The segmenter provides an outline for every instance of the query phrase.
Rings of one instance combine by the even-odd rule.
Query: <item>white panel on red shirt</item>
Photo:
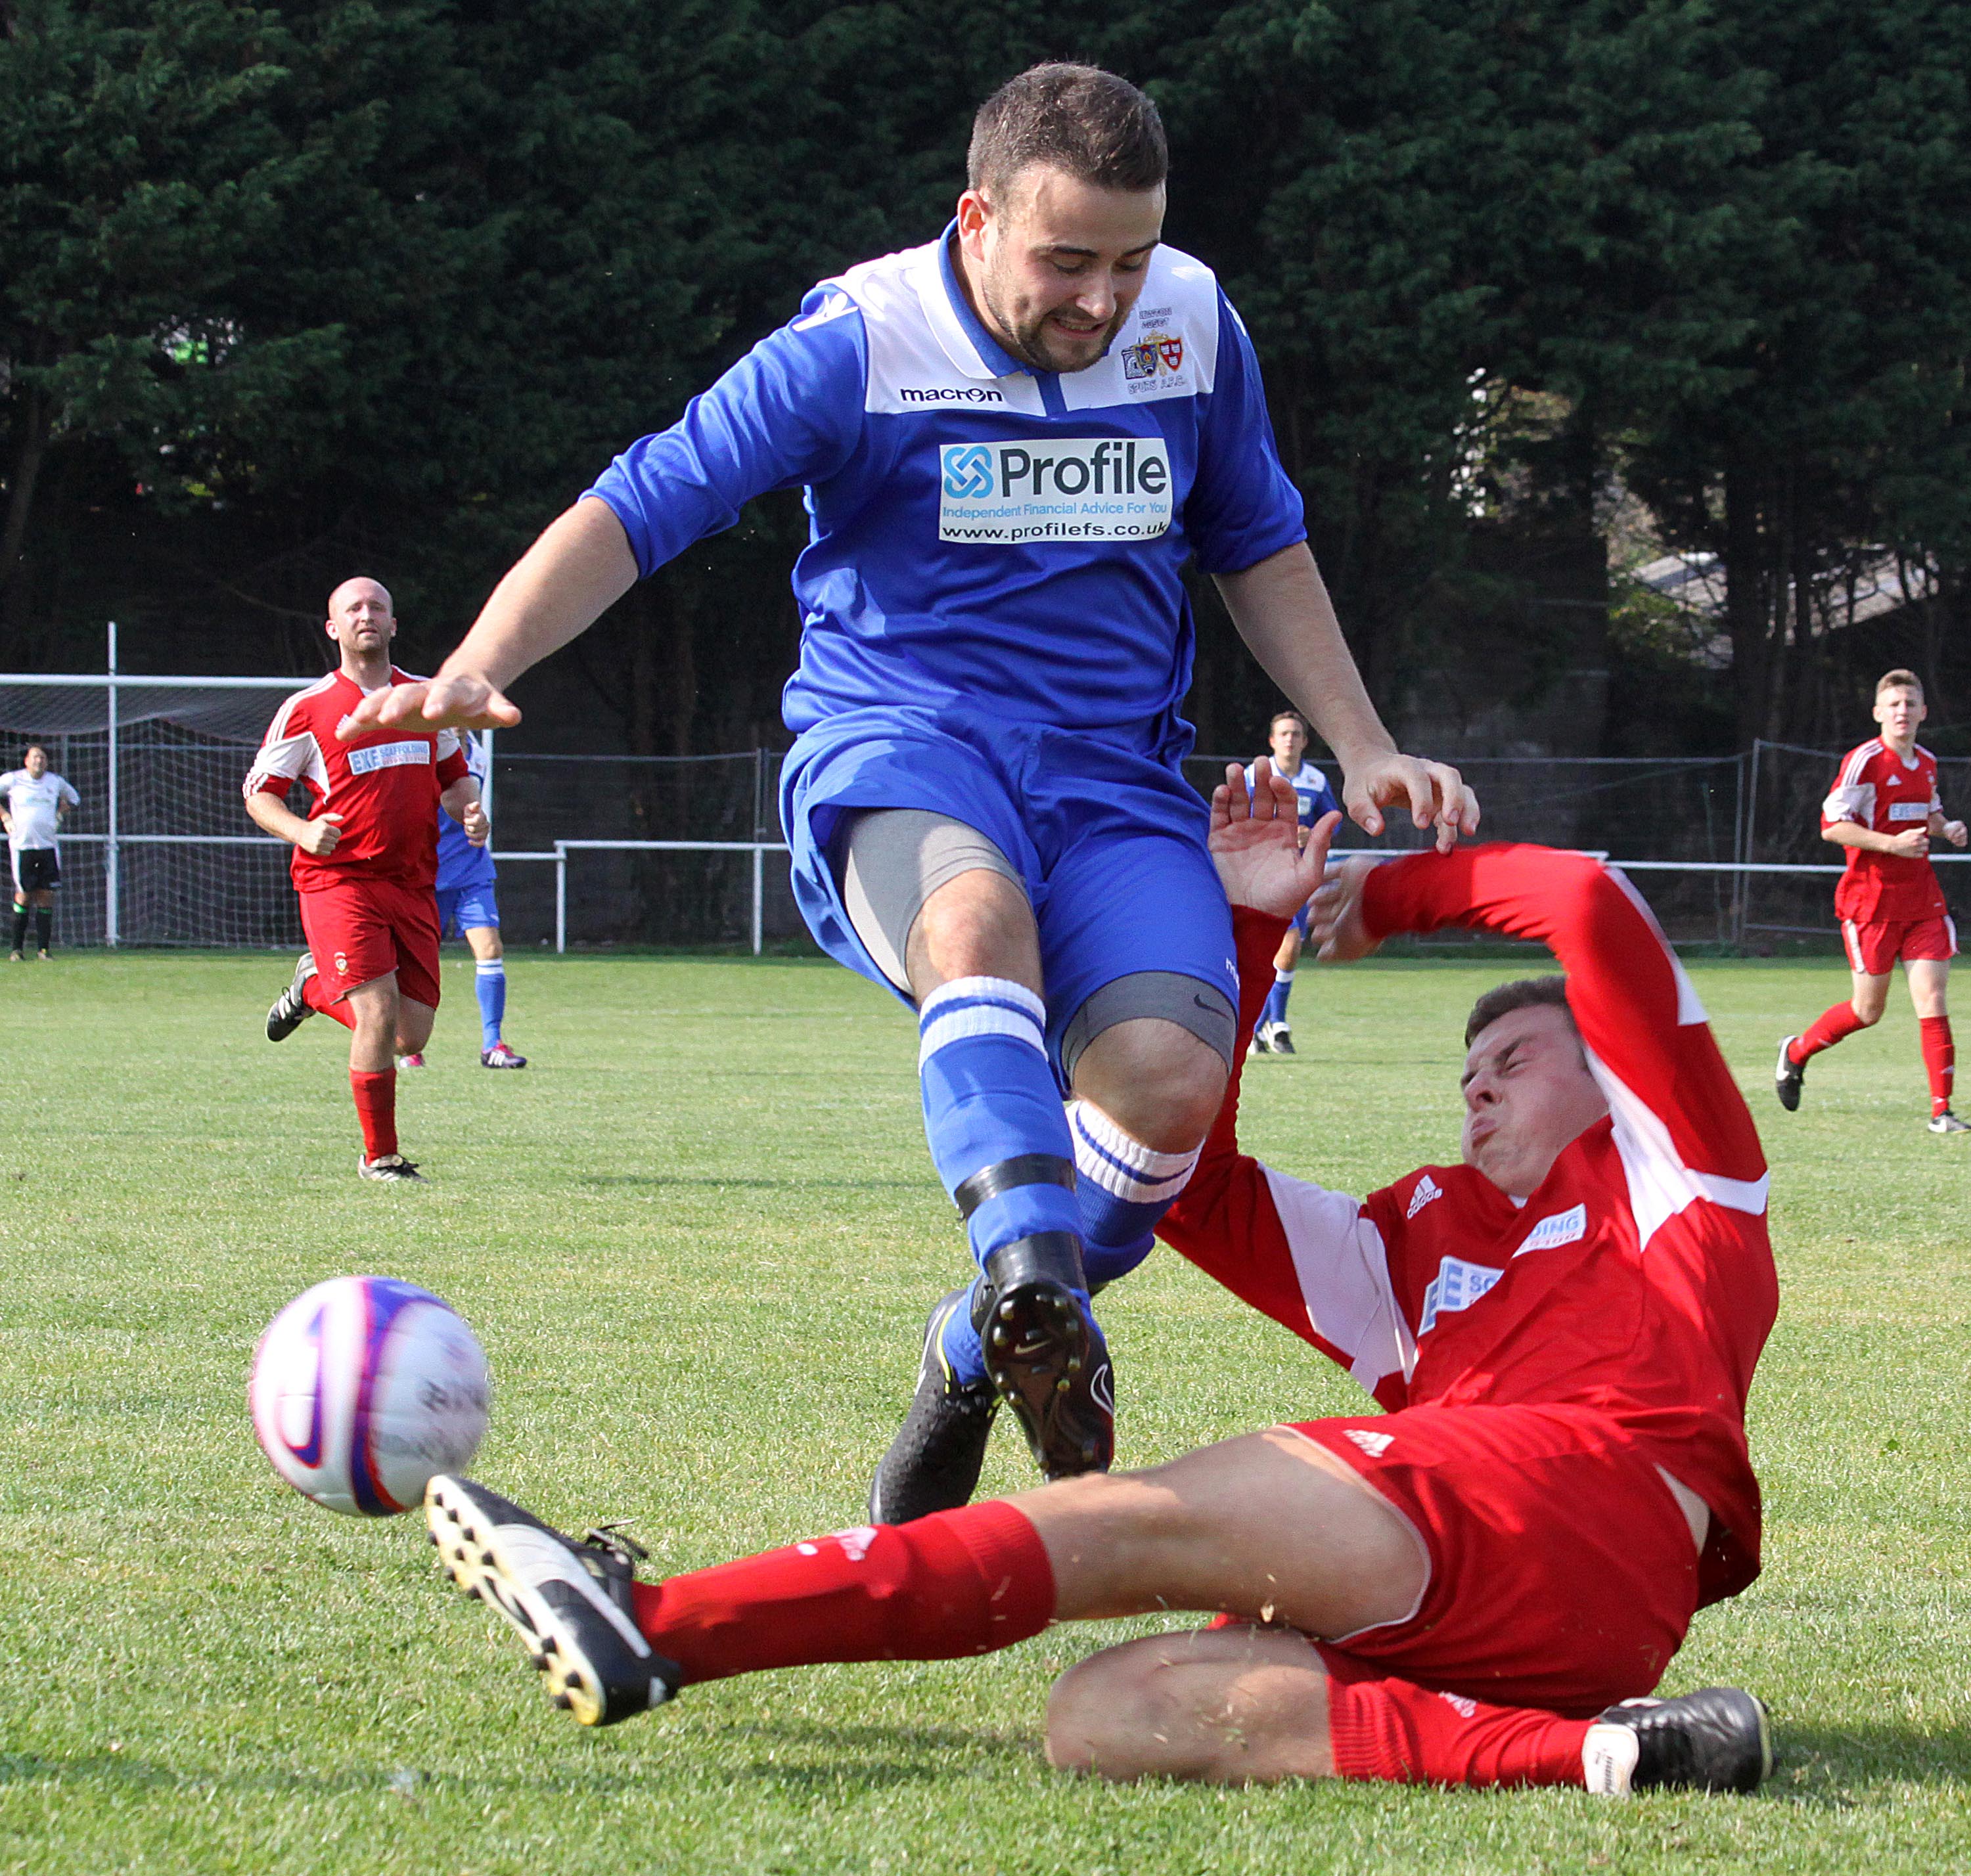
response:
[[[468,772],[458,735],[450,729],[422,734],[398,727],[376,729],[344,743],[335,731],[365,692],[339,669],[285,700],[277,712],[243,786],[245,795],[267,792],[284,796],[297,780],[309,791],[306,818],[339,813],[341,837],[331,854],[320,858],[295,848],[291,865],[297,890],[308,891],[345,878],[370,878],[428,887],[435,881],[436,816],[441,790]],[[418,680],[393,667],[392,685]]]
[[[1878,738],[1857,746],[1843,757],[1832,790],[1822,806],[1822,828],[1848,820],[1878,832],[1894,835],[1927,823],[1932,813],[1941,812],[1936,759],[1919,744],[1907,763]],[[1946,915],[1947,905],[1930,860],[1849,847],[1834,902],[1838,915],[1860,924],[1912,921]]]
[[[1766,1230],[1766,1168],[1749,1113],[1711,1035],[1701,1005],[1646,907],[1625,880],[1585,857],[1523,847],[1487,847],[1408,859],[1376,869],[1365,895],[1365,916],[1377,933],[1464,923],[1547,941],[1568,971],[1569,1005],[1611,1112],[1561,1153],[1541,1187],[1520,1205],[1468,1165],[1425,1167],[1357,1202],[1246,1158],[1236,1147],[1233,1093],[1162,1234],[1184,1255],[1338,1361],[1386,1408],[1531,1402],[1588,1404],[1619,1420],[1663,1467],[1700,1493],[1732,1534],[1707,1583],[1707,1597],[1729,1593],[1756,1574],[1760,1503],[1743,1436],[1746,1389],[1777,1308],[1777,1285]],[[1239,914],[1243,1019],[1251,1021],[1266,991],[1277,923]]]

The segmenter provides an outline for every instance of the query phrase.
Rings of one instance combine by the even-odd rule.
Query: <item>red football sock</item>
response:
[[[318,975],[311,975],[305,982],[302,992],[304,1000],[318,1011],[327,1015],[346,1028],[354,1030],[355,1018],[345,998],[331,1000]]]
[[[364,1071],[351,1069],[350,1074],[352,1093],[362,1130],[366,1156],[372,1161],[396,1154],[399,1149],[395,1119],[395,1095],[396,1074],[394,1069],[377,1071]]]
[[[706,1681],[768,1669],[827,1662],[946,1659],[989,1653],[1041,1632],[1052,1619],[1056,1591],[1050,1562],[1031,1521],[1005,1502],[991,1501],[896,1526],[860,1527],[634,1589],[637,1622],[656,1650],[681,1666],[686,1682]]]
[[[1459,1695],[1432,1692],[1399,1679],[1376,1677],[1373,1667],[1348,1660],[1324,1648],[1321,1650],[1329,1672],[1329,1734],[1337,1775],[1347,1778],[1477,1786],[1585,1784],[1582,1751],[1591,1721],[1562,1719],[1545,1712],[1490,1706]]]
[[[1932,1097],[1933,1116],[1950,1108],[1954,1076],[1954,1046],[1950,1019],[1946,1016],[1919,1018],[1921,1048]]]
[[[1797,1067],[1818,1053],[1836,1044],[1849,1035],[1868,1026],[1855,1015],[1851,1003],[1842,1002],[1830,1007],[1788,1049],[1789,1057]]]

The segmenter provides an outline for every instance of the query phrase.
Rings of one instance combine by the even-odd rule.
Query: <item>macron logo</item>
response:
[[[922,388],[900,387],[898,394],[903,402],[922,404],[961,403],[980,404],[1004,404],[1004,394],[995,389],[979,386]]]
[[[1413,1190],[1406,1213],[1406,1222],[1414,1220],[1422,1210],[1430,1203],[1443,1195],[1441,1189],[1426,1172]]]
[[[1394,1435],[1355,1428],[1344,1429],[1346,1438],[1370,1457],[1380,1458],[1393,1442]]]
[[[1550,1216],[1539,1221],[1515,1251],[1515,1256],[1573,1243],[1584,1238],[1586,1227],[1585,1204],[1578,1204],[1566,1212]]]

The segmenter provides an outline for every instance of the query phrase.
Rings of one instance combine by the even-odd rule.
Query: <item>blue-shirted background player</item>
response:
[[[1314,826],[1325,813],[1341,812],[1341,805],[1322,772],[1304,758],[1308,740],[1308,725],[1296,711],[1277,712],[1269,725],[1269,758],[1273,770],[1287,780],[1296,794],[1300,842],[1305,847]],[[1290,924],[1275,959],[1275,979],[1249,1047],[1249,1054],[1295,1054],[1286,1013],[1297,962],[1308,929],[1308,907],[1303,906]],[[1256,787],[1257,761],[1246,770],[1248,790]]]
[[[507,984],[496,889],[497,874],[490,842],[474,845],[461,826],[442,812],[438,817],[436,894],[441,936],[463,935],[476,960],[475,987],[482,1024],[481,1063],[489,1069],[524,1069],[528,1060],[506,1044],[503,1034]],[[477,737],[461,739],[470,771],[485,799],[490,800],[490,776],[484,742]],[[420,1054],[399,1057],[399,1067],[423,1067],[423,1057]]]
[[[1236,993],[1229,912],[1205,846],[1207,809],[1180,774],[1194,637],[1181,571],[1191,559],[1213,576],[1246,643],[1337,754],[1350,813],[1372,833],[1399,801],[1446,846],[1477,825],[1477,806],[1455,770],[1399,754],[1365,693],[1306,544],[1301,497],[1279,465],[1250,340],[1207,267],[1160,243],[1167,155],[1155,106],[1124,80],[1086,67],[1051,65],[1022,73],[980,108],[956,218],[940,238],[821,282],[790,324],[761,341],[666,431],[633,445],[510,570],[435,680],[379,694],[351,714],[349,734],[377,722],[504,728],[520,720],[502,687],[584,630],[624,591],[771,488],[803,487],[811,533],[793,576],[804,630],[784,712],[797,738],[784,763],[782,803],[797,902],[826,950],[915,1006],[925,1131],[940,1178],[963,1216],[979,1275],[933,1309],[911,1414],[877,1474],[871,1516],[898,1523],[969,1497],[999,1399],[1010,1403],[1050,1477],[1106,1467],[1113,1450],[1113,1375],[1087,1297],[1147,1255],[1155,1224],[1184,1184],[1227,1083]]]

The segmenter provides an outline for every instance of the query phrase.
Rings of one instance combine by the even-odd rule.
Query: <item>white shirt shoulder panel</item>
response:
[[[1416,1343],[1393,1295],[1382,1235],[1356,1199],[1262,1167],[1287,1240],[1310,1324],[1317,1335],[1350,1358],[1350,1376],[1368,1392],[1389,1373],[1411,1376],[1416,1362]]]
[[[1219,297],[1216,278],[1207,266],[1181,250],[1161,246],[1152,255],[1142,292],[1104,358],[1086,370],[1063,376],[1060,381],[1064,402],[1070,411],[1209,394],[1214,387],[1219,345]]]

